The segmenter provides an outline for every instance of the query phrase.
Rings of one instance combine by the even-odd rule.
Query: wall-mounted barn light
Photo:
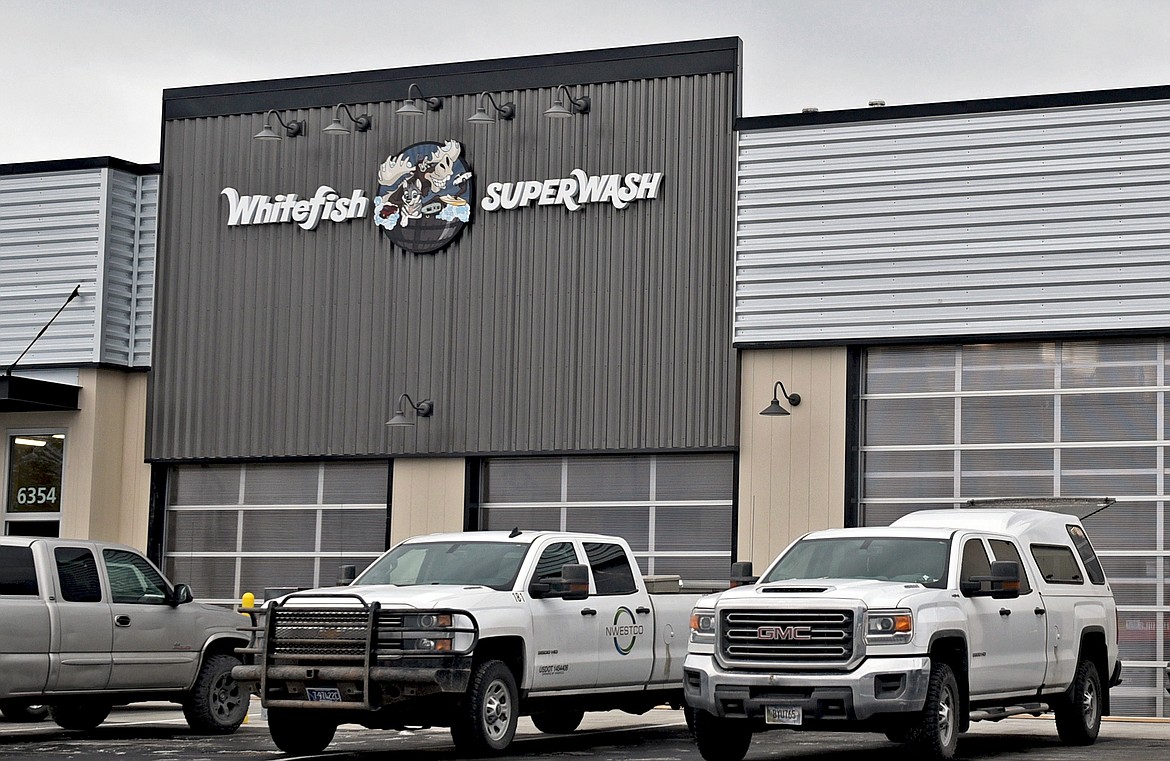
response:
[[[350,121],[355,124],[355,129],[359,132],[365,132],[372,128],[372,119],[368,113],[364,113],[356,117],[354,117],[348,106],[344,104],[339,104],[333,107],[333,118],[331,123],[322,129],[323,133],[334,135],[348,135],[351,131],[340,121],[339,111],[343,110]]]
[[[513,120],[516,114],[514,102],[507,102],[502,105],[497,105],[492,95],[488,92],[483,92],[479,97],[479,104],[474,113],[467,121],[474,124],[494,124],[497,120],[495,114],[488,115],[484,103],[485,97],[490,103],[501,120]]]
[[[409,395],[404,393],[400,397],[394,414],[386,424],[389,426],[415,426],[415,421],[407,418],[404,412],[405,407],[408,405],[416,412],[418,418],[429,417],[433,414],[434,408],[433,400],[425,399],[416,404],[412,400]]]
[[[791,414],[788,410],[780,406],[779,399],[779,395],[783,393],[785,400],[794,407],[800,404],[801,398],[797,393],[789,394],[787,393],[781,381],[777,380],[774,385],[774,389],[773,398],[769,406],[758,414],[769,416],[786,416]]]
[[[278,140],[282,139],[280,134],[275,131],[271,126],[271,121],[269,117],[274,116],[278,122],[284,129],[288,137],[295,137],[305,134],[307,122],[303,120],[293,120],[286,124],[278,112],[274,110],[268,110],[265,115],[265,121],[264,128],[258,133],[254,135],[254,139],[269,140]]]
[[[437,97],[428,97],[424,95],[419,87],[416,83],[411,83],[408,88],[407,98],[407,102],[396,110],[396,114],[410,117],[423,116],[425,112],[419,105],[419,100],[423,101],[426,105],[426,109],[430,111],[436,111],[441,110],[443,103],[441,98]],[[418,92],[417,97],[411,98],[411,91]]]
[[[559,85],[555,91],[553,105],[544,112],[544,116],[554,119],[570,118],[575,114],[588,114],[592,105],[589,95],[583,95],[579,98],[574,98],[566,85]],[[562,90],[569,101],[569,106],[567,107],[563,98],[556,97]]]

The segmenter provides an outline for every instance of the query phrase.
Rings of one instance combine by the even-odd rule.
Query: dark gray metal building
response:
[[[511,526],[609,531],[629,538],[646,573],[680,573],[687,579],[725,578],[732,556],[735,475],[737,366],[731,342],[733,187],[741,42],[734,38],[337,75],[166,90],[156,315],[146,457],[155,466],[154,547],[172,577],[191,582],[202,596],[227,601],[267,587],[331,583],[340,563],[364,564],[394,540],[426,531]]]

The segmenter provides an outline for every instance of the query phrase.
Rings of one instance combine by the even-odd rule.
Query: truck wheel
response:
[[[1074,679],[1067,696],[1054,706],[1055,721],[1059,737],[1066,745],[1089,745],[1094,743],[1098,736],[1102,717],[1102,699],[1100,677],[1094,664],[1087,660],[1081,660],[1078,665]]]
[[[247,713],[250,697],[231,676],[231,670],[241,662],[233,656],[221,654],[208,657],[203,663],[191,692],[183,703],[184,716],[191,729],[198,733],[219,735],[233,733],[242,723]]]
[[[39,722],[48,717],[48,707],[44,705],[32,704],[18,700],[2,700],[0,704],[0,712],[11,722]]]
[[[50,706],[49,713],[54,722],[64,729],[89,731],[97,727],[109,716],[111,706],[107,704],[84,702],[71,702]]]
[[[273,708],[268,710],[268,725],[270,736],[278,748],[288,754],[307,755],[319,753],[329,745],[335,734],[337,725],[333,721],[322,717],[316,712],[293,709],[281,709]]]
[[[512,742],[518,722],[518,696],[514,677],[510,669],[500,660],[488,660],[478,666],[473,672],[467,695],[453,718],[451,729],[452,740],[461,752],[477,755],[488,755],[502,752]]]
[[[544,733],[551,734],[570,734],[579,727],[584,715],[584,711],[561,711],[559,712],[539,713],[531,715],[531,720],[537,729]]]
[[[932,665],[926,700],[916,725],[909,734],[908,741],[927,758],[948,760],[954,758],[959,732],[961,703],[956,679],[952,670],[946,663],[937,662]]]
[[[693,736],[695,725],[695,709],[688,704],[684,704],[682,708],[684,719],[689,733]]]
[[[717,717],[703,710],[695,710],[694,733],[695,739],[701,755],[706,761],[742,761],[746,754],[751,743],[752,731],[750,723],[745,719],[733,719]]]

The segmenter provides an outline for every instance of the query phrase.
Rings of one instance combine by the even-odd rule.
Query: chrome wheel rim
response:
[[[1094,683],[1090,680],[1086,680],[1086,684],[1081,697],[1081,702],[1082,714],[1085,726],[1090,729],[1095,725],[1097,718],[1097,712],[1099,704],[1096,688]]]
[[[512,709],[508,689],[502,681],[496,680],[489,685],[484,698],[483,707],[483,724],[488,737],[494,742],[503,739],[508,731]]]
[[[949,746],[956,731],[957,712],[955,708],[955,694],[948,684],[941,692],[938,709],[938,728],[940,744],[944,746]]]

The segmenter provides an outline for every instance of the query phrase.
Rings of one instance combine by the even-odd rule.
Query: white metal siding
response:
[[[829,341],[1167,327],[1170,323],[1170,237],[1170,101],[1140,102],[752,130],[739,134],[734,343]]]
[[[13,363],[65,302],[74,287],[80,284],[81,292],[21,361],[21,366],[104,363],[125,366],[149,365],[157,196],[157,176],[138,177],[118,170],[96,168],[0,176],[0,368]]]

